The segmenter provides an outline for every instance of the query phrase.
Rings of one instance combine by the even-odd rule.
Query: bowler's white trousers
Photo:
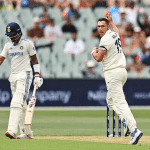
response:
[[[123,87],[127,79],[127,72],[125,68],[116,68],[104,72],[105,80],[107,87],[107,103],[110,108],[111,108],[118,114],[122,121],[123,121],[124,118],[126,122],[130,130],[130,131],[134,131],[136,127],[136,121],[126,101],[123,90]]]

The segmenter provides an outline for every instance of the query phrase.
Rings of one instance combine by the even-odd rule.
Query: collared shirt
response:
[[[84,51],[84,42],[81,40],[77,39],[76,41],[70,40],[66,43],[64,50],[65,53],[71,53],[78,54]]]
[[[55,26],[53,27],[49,25],[45,27],[44,31],[44,35],[49,36],[49,39],[47,39],[51,42],[53,42],[56,36],[57,37],[62,36],[62,32],[60,27],[59,26]]]
[[[125,68],[126,64],[126,62],[124,54],[121,46],[121,42],[120,38],[118,34],[114,32],[109,29],[101,39],[99,46],[99,50],[107,50],[107,52],[103,59],[102,64],[103,62],[103,70],[105,71],[110,70],[116,68]]]
[[[11,72],[12,74],[16,74],[25,71],[23,72],[28,71],[32,71],[30,63],[30,56],[32,56],[36,54],[36,52],[33,42],[29,40],[22,37],[18,43],[17,45],[12,45],[12,43],[11,42],[7,42],[4,47],[1,53],[1,56],[5,57],[10,56],[11,62]]]
[[[138,12],[143,13],[144,13],[144,9],[140,7],[140,8],[137,6],[136,6],[132,9],[128,7],[125,9],[126,14],[126,18],[128,22],[129,23],[133,23],[131,24],[136,25],[136,21],[138,13]]]

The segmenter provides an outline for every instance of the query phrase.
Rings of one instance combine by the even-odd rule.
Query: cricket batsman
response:
[[[127,79],[127,72],[125,68],[126,66],[126,62],[124,54],[121,45],[120,34],[119,29],[115,26],[109,13],[107,13],[107,18],[100,18],[97,23],[97,27],[101,40],[99,46],[99,48],[95,47],[93,48],[92,52],[91,52],[94,58],[97,62],[101,62],[102,61],[104,73],[105,80],[107,87],[107,104],[118,114],[121,119],[123,123],[124,129],[124,136],[128,136],[131,130],[131,139],[128,143],[134,145],[138,143],[139,139],[143,136],[143,132],[138,129],[137,126],[136,121],[126,101],[123,90],[123,87]],[[111,31],[110,26],[111,26],[113,31]]]
[[[20,139],[24,138],[31,139],[35,137],[33,137],[33,133],[31,130],[31,126],[29,125],[24,125],[25,117],[27,106],[26,100],[27,100],[31,83],[32,83],[33,75],[31,66],[30,61],[31,59],[33,62],[33,66],[35,74],[34,77],[34,85],[36,85],[37,89],[39,89],[43,83],[43,79],[40,76],[40,65],[36,56],[36,51],[33,42],[29,40],[22,37],[22,32],[20,27],[17,23],[13,22],[10,22],[6,27],[6,31],[5,35],[7,35],[9,42],[6,43],[1,53],[0,58],[0,66],[8,55],[9,55],[11,60],[11,73],[9,79],[12,95],[13,95],[10,106],[10,113],[9,117],[8,128],[5,134],[5,135],[11,139]],[[20,134],[17,138],[16,135],[18,132],[18,127],[19,125],[21,136]],[[31,102],[32,104],[35,102]]]

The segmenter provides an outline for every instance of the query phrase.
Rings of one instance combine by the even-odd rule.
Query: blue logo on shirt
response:
[[[17,52],[13,53],[10,53],[10,56],[22,56],[23,54],[23,52]]]

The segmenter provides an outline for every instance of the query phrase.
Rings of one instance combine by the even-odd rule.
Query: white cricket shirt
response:
[[[13,45],[13,44],[9,42],[8,41],[5,45],[1,53],[1,56],[5,57],[10,56],[11,62],[11,72],[12,74],[16,74],[21,72],[24,71],[24,72],[27,71],[32,71],[32,69],[30,63],[30,56],[32,56],[36,54],[36,52],[33,42],[29,40],[22,37],[17,45]]]
[[[44,35],[50,36],[49,37],[48,41],[49,40],[51,42],[53,42],[56,36],[57,37],[62,36],[62,32],[60,27],[59,26],[55,26],[53,27],[49,25],[45,27],[44,31]]]
[[[82,40],[78,39],[75,41],[74,42],[71,38],[71,40],[67,41],[65,45],[64,51],[65,53],[69,53],[78,54],[84,51],[85,45],[84,47],[84,42]]]
[[[103,59],[102,63],[103,65],[103,70],[105,71],[110,70],[116,68],[125,68],[126,66],[126,60],[121,46],[121,42],[120,38],[118,34],[114,32],[109,29],[106,33],[101,39],[99,46],[99,50],[107,50],[107,52],[104,58]]]

